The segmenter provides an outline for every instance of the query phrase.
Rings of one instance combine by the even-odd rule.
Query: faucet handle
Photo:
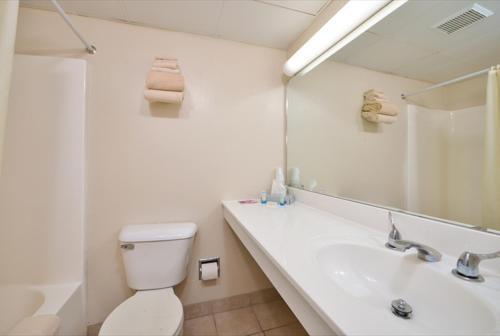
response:
[[[388,213],[388,217],[390,225],[389,229],[390,229],[389,235],[389,239],[397,240],[401,240],[402,238],[402,236],[398,229],[396,228],[393,217],[392,211],[389,211]]]
[[[483,282],[484,278],[479,272],[479,265],[481,261],[487,259],[500,258],[500,251],[495,252],[487,254],[478,254],[465,251],[467,252],[463,252],[457,261],[457,267],[451,271],[456,276],[462,279],[475,282]]]
[[[385,244],[388,248],[397,250],[402,251],[404,250],[397,242],[402,240],[402,236],[398,229],[395,227],[393,216],[391,211],[389,211],[388,214],[389,223],[390,223],[389,229],[390,229],[388,237],[388,242]]]
[[[394,223],[394,221],[392,211],[388,211],[388,217],[390,225],[393,227],[395,226]]]

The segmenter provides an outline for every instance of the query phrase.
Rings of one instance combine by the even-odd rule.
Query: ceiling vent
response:
[[[473,4],[473,5],[462,10],[449,17],[435,25],[433,27],[448,35],[455,33],[480,21],[494,14],[491,10],[485,8],[477,4]]]

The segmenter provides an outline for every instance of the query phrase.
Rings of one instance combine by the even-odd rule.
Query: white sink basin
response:
[[[465,335],[489,334],[494,332],[496,324],[495,316],[481,299],[455,280],[451,274],[440,272],[434,269],[435,264],[422,261],[417,258],[415,253],[402,253],[382,248],[346,243],[339,243],[321,247],[317,251],[316,257],[321,270],[331,281],[335,285],[350,296],[358,304],[363,306],[359,313],[382,312],[392,316],[388,323],[407,323],[412,334],[419,333]],[[412,306],[413,314],[411,319],[405,320],[392,314],[391,309],[391,300],[402,298]]]

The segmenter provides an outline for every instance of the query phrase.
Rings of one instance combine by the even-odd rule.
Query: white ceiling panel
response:
[[[417,60],[435,53],[437,51],[418,48],[410,44],[402,43],[394,39],[382,38],[370,46],[357,52],[357,54],[347,59],[346,62],[355,65],[363,64],[364,67],[371,68],[378,68],[380,71],[392,73],[400,67],[410,65]]]
[[[271,5],[282,7],[312,15],[316,15],[320,13],[320,11],[332,0],[256,0],[256,1],[264,3]]]
[[[438,52],[419,59],[412,63],[403,65],[392,72],[404,77],[425,81],[437,82],[445,81],[453,77],[456,73],[456,69],[460,68],[462,72],[461,74],[465,74],[469,72],[470,65],[460,60]]]
[[[313,16],[295,11],[288,10],[280,7],[267,5],[259,2],[251,1],[225,1],[219,23],[219,29],[218,34],[222,38],[277,48],[286,49],[310,24],[314,18]]]
[[[121,0],[59,0],[60,5],[67,13],[93,17],[107,19],[127,20],[124,4]],[[50,1],[44,0],[21,0],[21,6],[36,8],[47,10],[54,10],[54,7]]]
[[[335,58],[337,61],[344,62],[352,58],[356,55],[360,53],[369,51],[371,46],[380,41],[381,37],[374,33],[368,31],[363,34],[354,40],[349,44],[348,48],[344,48],[340,50],[335,54]]]
[[[314,19],[316,14],[325,6],[329,4],[331,0],[58,0],[66,12],[79,15],[137,23],[143,25],[171,30],[213,36],[258,45],[276,48],[285,49],[305,30]],[[55,10],[49,0],[21,0],[21,6],[50,10]]]
[[[215,35],[217,31],[217,25],[223,2],[222,0],[171,0],[167,1],[149,0],[144,0],[140,1],[134,0],[125,0],[124,3],[130,21],[141,23],[156,27],[172,30],[207,35]]]
[[[53,6],[49,1],[45,0],[20,0],[20,6],[47,10],[54,10]]]

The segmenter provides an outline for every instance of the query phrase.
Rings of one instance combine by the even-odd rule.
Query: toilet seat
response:
[[[183,309],[181,302],[175,294],[172,288],[164,288],[166,289],[149,290],[139,291],[134,295],[126,300],[113,310],[111,314],[107,317],[99,332],[99,336],[118,335],[122,336],[129,335],[139,336],[143,335],[151,336],[155,335],[160,336],[182,335]]]

